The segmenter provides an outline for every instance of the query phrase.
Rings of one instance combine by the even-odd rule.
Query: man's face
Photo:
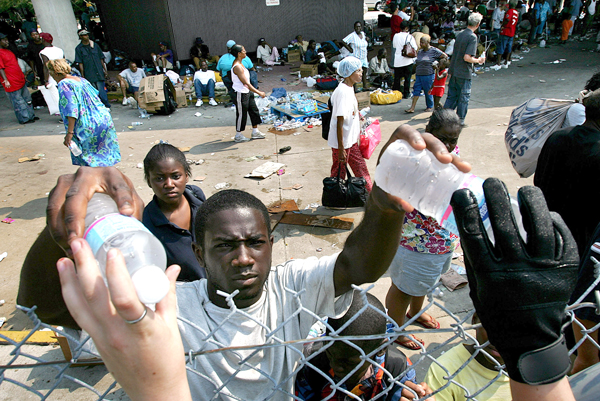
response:
[[[130,70],[135,73],[138,69],[137,65],[135,64],[137,63],[131,63],[130,66]]]
[[[82,34],[84,35],[80,35],[79,37],[81,41],[85,42],[89,41],[89,35],[87,34]]]
[[[8,48],[9,44],[8,38],[5,37],[5,38],[0,39],[0,46],[3,48]]]
[[[193,246],[200,264],[205,267],[208,279],[208,291],[212,302],[221,307],[226,307],[225,298],[216,294],[216,290],[221,290],[229,294],[237,290],[241,291],[233,298],[238,308],[242,308],[250,306],[259,300],[271,267],[273,238],[268,236],[268,231],[263,214],[258,210],[251,208],[233,208],[218,212],[209,217],[205,231],[204,244]]]
[[[166,51],[167,47],[165,45],[161,44],[160,43],[159,47],[161,51],[162,52]]]
[[[33,41],[37,43],[41,41],[41,39],[39,33],[35,31],[31,32],[31,37],[33,40]]]
[[[202,61],[201,63],[201,67],[202,71],[206,72],[208,68],[207,62],[206,61]]]

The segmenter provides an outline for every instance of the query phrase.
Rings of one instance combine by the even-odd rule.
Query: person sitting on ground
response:
[[[166,42],[162,41],[159,44],[160,51],[158,55],[151,53],[152,58],[155,66],[158,72],[166,72],[167,69],[173,69],[174,59],[174,55],[172,50],[168,49]]]
[[[304,55],[308,48],[309,42],[305,40],[304,40],[302,35],[297,35],[294,40],[293,39],[290,43],[300,50],[302,56]]]
[[[190,282],[206,277],[205,269],[196,259],[192,246],[195,241],[195,233],[194,224],[197,211],[206,199],[205,195],[201,189],[194,185],[186,185],[191,175],[191,170],[184,154],[172,144],[160,143],[152,147],[144,159],[144,177],[146,182],[152,189],[154,193],[153,199],[144,209],[142,222],[147,229],[159,239],[165,248],[167,259],[167,265],[178,264],[181,268],[181,272],[177,278],[178,281]]]
[[[124,70],[118,75],[121,91],[123,95],[123,99],[122,103],[124,106],[128,104],[127,93],[128,92],[132,94],[135,101],[138,101],[139,88],[141,80],[146,77],[146,75],[143,69],[138,68],[135,62],[131,61],[128,68]]]
[[[377,55],[373,57],[370,61],[368,70],[370,78],[375,86],[385,88],[385,89],[393,87],[393,80],[394,80],[387,62],[387,50],[384,48],[379,48]]]
[[[171,284],[170,293],[156,305],[156,311],[148,309],[139,301],[120,252],[116,250],[108,251],[107,280],[110,290],[104,285],[98,265],[86,241],[82,239],[87,203],[95,191],[104,189],[116,201],[121,213],[139,216],[142,204],[130,180],[115,168],[107,169],[79,169],[76,174],[61,177],[51,195],[47,209],[52,226],[44,229],[29,252],[22,270],[18,303],[25,306],[38,305],[36,312],[41,319],[68,327],[81,328],[91,335],[108,369],[132,399],[176,399],[181,401],[207,399],[219,391],[221,397],[234,397],[246,400],[293,394],[293,374],[300,355],[283,344],[288,341],[305,339],[317,316],[341,317],[347,312],[352,300],[352,285],[376,281],[386,271],[398,244],[404,212],[412,209],[408,203],[375,187],[367,203],[362,221],[349,236],[341,253],[320,258],[295,259],[271,268],[273,244],[267,209],[261,201],[241,190],[222,190],[202,204],[196,215],[194,253],[207,272],[207,278],[175,286],[175,280],[180,270],[178,266],[170,266],[166,272]],[[453,162],[461,171],[469,171],[468,164],[449,156],[441,143],[430,136],[422,136],[414,129],[410,132],[395,132],[387,143],[403,138],[417,149],[429,148],[441,163]],[[186,351],[209,351],[231,346],[262,344],[280,340],[282,346],[262,348],[258,363],[262,374],[258,374],[255,363],[239,363],[257,352],[252,348],[203,353],[188,360],[189,380],[186,371]],[[59,243],[73,255],[78,268],[67,258]],[[311,313],[298,312],[297,301]],[[245,313],[234,313],[234,305]],[[66,195],[72,186],[78,190]],[[210,332],[214,340],[206,340]],[[282,384],[277,391],[273,384]]]
[[[279,58],[279,53],[276,47],[272,47],[266,42],[265,38],[260,38],[258,44],[256,52],[257,54],[257,60],[265,65],[269,65],[270,66],[274,65],[278,62]]]
[[[201,37],[197,37],[195,40],[194,45],[190,48],[190,52],[189,53],[192,60],[195,66],[196,70],[200,70],[201,66],[200,62],[202,57],[201,52],[201,48],[200,46],[204,43]]]
[[[466,344],[462,343],[457,345],[437,358],[436,362],[431,364],[425,378],[425,382],[435,391],[446,385],[448,380],[444,378],[457,372],[448,386],[435,395],[437,401],[467,401],[465,391],[461,386],[465,387],[469,393],[473,394],[482,388],[486,387],[489,382],[494,381],[483,392],[477,395],[477,399],[492,401],[503,401],[512,399],[509,379],[505,374],[498,377],[499,369],[504,363],[503,359],[492,343],[483,348],[477,349],[474,344]],[[475,335],[478,345],[484,345],[488,340],[488,334],[481,324],[476,330]],[[473,325],[480,323],[479,316],[475,312],[471,320]],[[475,357],[464,367],[460,368],[476,353]],[[459,386],[453,382],[459,383]]]
[[[211,55],[209,49],[208,45],[207,45],[203,43],[200,47],[201,53],[201,58],[207,61],[208,66],[212,69],[215,68],[219,60],[219,56],[215,55]]]
[[[309,43],[308,48],[304,56],[304,64],[318,64],[318,73],[321,74],[331,73],[335,73],[335,71],[329,69],[327,64],[327,60],[325,54],[322,47],[318,50],[316,48],[316,40],[310,40]]]
[[[209,101],[208,103],[212,106],[216,106],[218,105],[215,99],[215,89],[216,79],[215,72],[211,70],[208,70],[208,64],[206,60],[201,60],[201,69],[194,74],[193,81],[197,98],[196,107],[199,107],[203,105],[203,96],[205,95],[209,97]]]
[[[346,393],[332,389],[329,379],[345,390],[357,396],[362,400],[370,400],[390,387],[393,387],[385,396],[385,400],[413,399],[413,394],[398,383],[404,384],[415,392],[419,398],[432,392],[425,383],[415,384],[416,374],[409,359],[401,352],[389,351],[385,344],[390,342],[385,336],[387,320],[385,316],[386,312],[380,301],[370,293],[363,293],[354,289],[352,303],[344,316],[338,319],[327,319],[326,336],[331,335],[331,330],[337,331],[354,317],[352,322],[337,334],[343,336],[382,336],[378,339],[358,341],[350,340],[356,347],[341,341],[336,341],[324,351],[321,350],[329,343],[315,338],[316,342],[305,344],[303,353],[306,358],[313,356],[309,362],[319,370],[316,370],[306,364],[296,376],[295,388],[297,397],[304,401],[317,401],[325,399],[333,393],[331,400],[346,400]],[[398,378],[398,382],[393,382],[384,370],[394,378]],[[363,355],[373,360],[375,364],[363,359]],[[355,373],[349,374],[358,367]],[[366,305],[367,309],[361,311]]]

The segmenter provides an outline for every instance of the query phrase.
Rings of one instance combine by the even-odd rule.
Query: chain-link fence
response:
[[[371,365],[367,373],[379,378],[385,383],[371,399],[387,400],[390,395],[404,389],[418,399],[414,391],[408,387],[406,380],[416,381],[410,370],[422,366],[441,369],[442,381],[434,393],[447,390],[460,391],[470,400],[474,400],[491,386],[496,386],[499,380],[506,382],[506,373],[486,347],[489,343],[479,344],[474,331],[479,325],[470,324],[474,311],[463,313],[461,318],[432,295],[436,288],[432,288],[422,309],[423,313],[435,306],[453,320],[435,333],[447,333],[448,340],[425,349],[412,358],[412,365],[401,371],[388,371],[390,364],[382,363],[386,348],[395,348],[392,341],[397,338],[400,332],[405,335],[432,332],[428,330],[409,330],[408,326],[420,315],[415,316],[400,327],[378,309],[366,303],[360,312],[369,308],[388,319],[388,332],[375,335],[338,336],[342,331],[361,314],[356,314],[335,332],[325,319],[320,319],[300,305],[296,314],[308,314],[314,317],[316,322],[308,338],[291,341],[281,341],[278,328],[265,334],[266,343],[250,346],[237,346],[233,343],[219,349],[190,351],[187,356],[189,379],[206,377],[206,373],[191,368],[195,359],[206,357],[205,353],[248,351],[239,363],[240,369],[252,368],[250,361],[255,354],[279,347],[288,347],[287,356],[298,359],[295,369],[286,377],[278,381],[267,377],[272,389],[270,399],[303,399],[298,394],[297,386],[292,386],[299,372],[304,369],[302,377],[317,377],[319,383],[318,393],[323,385],[329,389],[326,397],[321,394],[320,399],[366,399],[357,388],[347,388],[346,382],[361,369],[361,361]],[[105,400],[128,399],[110,375],[96,367],[96,374],[93,378],[86,376],[90,365],[102,363],[92,358],[100,356],[87,353],[90,337],[77,338],[72,331],[46,325],[37,318],[34,309],[21,308],[34,323],[34,327],[23,339],[15,339],[0,333],[0,341],[6,345],[0,346],[0,400],[19,399],[64,399],[64,390],[77,394],[76,399],[92,399]],[[340,340],[361,356],[357,366],[348,368],[345,378],[336,377],[318,361],[328,356],[327,349]],[[498,367],[492,378],[477,388],[470,388],[468,383],[460,383],[460,374],[479,354],[483,354],[490,362]],[[468,358],[460,361],[457,368],[444,365],[439,354],[453,343],[469,343],[474,345]],[[582,299],[598,285],[600,278],[591,284],[588,291],[574,304],[568,308],[571,321],[575,321],[572,311],[582,308],[594,308],[598,313],[599,295],[595,290],[596,303],[581,303]],[[244,395],[228,394],[227,383],[237,378],[233,375],[229,378],[221,378],[223,383],[220,388],[215,388],[214,399],[218,399],[226,393],[229,399],[244,399]],[[580,326],[583,336],[569,352],[573,353],[586,340],[591,341],[596,348],[600,348],[589,334],[598,329],[599,325],[587,330],[581,323],[575,323]],[[60,346],[42,347],[30,343],[48,341],[33,338],[43,332],[46,339],[57,337]],[[367,353],[358,345],[374,339],[382,340],[379,346]],[[371,288],[363,289],[356,287],[359,296],[366,300],[366,292]],[[231,301],[231,315],[246,312],[236,309]],[[257,374],[269,376],[262,370],[255,367]],[[304,374],[309,368],[312,376]],[[45,350],[41,356],[38,347]]]

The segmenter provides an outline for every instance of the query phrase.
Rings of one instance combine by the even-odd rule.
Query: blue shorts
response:
[[[506,36],[504,35],[500,35],[499,38],[498,45],[496,50],[496,54],[501,55],[507,54],[511,53],[512,49],[513,37]]]
[[[135,92],[139,92],[139,87],[137,87],[129,85],[126,90],[128,92],[134,94]]]
[[[398,289],[406,294],[417,297],[426,295],[429,289],[438,282],[440,276],[450,268],[452,257],[452,253],[440,254],[432,254],[415,252],[399,246],[396,254],[390,266],[388,271],[393,283]]]

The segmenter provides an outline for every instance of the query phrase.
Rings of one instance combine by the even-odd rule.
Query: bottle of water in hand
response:
[[[169,281],[164,272],[166,268],[166,254],[162,244],[141,222],[132,217],[121,215],[116,204],[111,197],[105,194],[96,193],[88,203],[85,221],[86,228],[84,236],[91,248],[106,283],[106,259],[108,251],[113,248],[119,249],[123,255],[130,275],[140,301],[148,305],[158,303],[169,291]]]
[[[453,192],[464,187],[470,189],[477,198],[481,217],[491,241],[494,242],[494,238],[482,186],[484,180],[472,174],[461,173],[453,164],[444,164],[438,161],[434,155],[427,150],[418,151],[403,140],[397,140],[388,146],[381,158],[375,173],[375,181],[379,187],[388,193],[406,200],[422,214],[435,218],[442,227],[458,235],[458,228],[450,203]],[[511,197],[511,206],[522,237],[526,241],[526,233],[524,229],[517,201]]]

